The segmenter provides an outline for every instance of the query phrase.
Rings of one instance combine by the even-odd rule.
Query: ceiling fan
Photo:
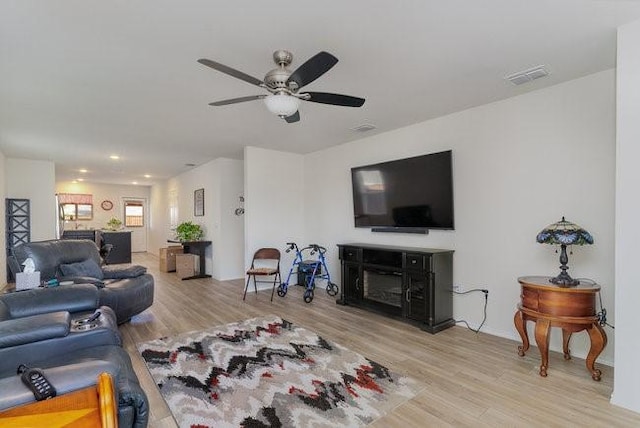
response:
[[[353,107],[361,107],[366,99],[340,94],[321,92],[299,91],[305,86],[314,81],[328,71],[337,63],[338,59],[329,53],[322,51],[308,60],[293,72],[286,67],[293,61],[293,55],[285,50],[278,50],[273,53],[273,58],[278,67],[268,72],[262,80],[256,78],[217,62],[207,59],[199,59],[198,62],[221,72],[267,90],[268,94],[248,96],[218,101],[210,103],[211,106],[221,106],[255,100],[263,99],[269,111],[284,119],[289,124],[300,120],[299,108],[300,100],[333,105]]]

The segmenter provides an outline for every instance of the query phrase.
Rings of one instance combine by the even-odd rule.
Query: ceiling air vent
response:
[[[352,128],[353,131],[360,132],[365,132],[370,131],[377,128],[376,127],[376,126],[372,124],[366,123]]]
[[[515,85],[520,85],[545,76],[549,75],[549,72],[546,70],[544,65],[540,65],[523,71],[521,71],[505,77],[505,78]]]

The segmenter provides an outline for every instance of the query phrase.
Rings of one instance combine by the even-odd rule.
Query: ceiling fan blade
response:
[[[298,86],[300,88],[307,85],[315,80],[332,68],[338,61],[338,59],[329,53],[322,51],[308,60],[295,70],[288,79],[287,84],[290,82],[295,82]]]
[[[288,123],[292,123],[297,122],[300,120],[300,116],[299,111],[296,111],[295,113],[291,115],[284,118],[284,120]]]
[[[261,80],[227,66],[208,59],[198,59],[198,62],[204,65],[249,83],[258,86],[263,86],[264,82]]]
[[[359,107],[363,105],[366,99],[346,95],[330,93],[320,92],[306,92],[311,97],[305,101],[309,101],[319,103],[335,105],[342,106],[355,107]]]
[[[268,95],[255,95],[251,96],[248,96],[230,99],[223,100],[215,102],[209,103],[210,106],[222,106],[232,104],[261,99],[265,98]]]

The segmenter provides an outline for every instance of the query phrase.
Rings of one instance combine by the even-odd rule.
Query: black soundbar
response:
[[[370,230],[373,232],[379,232],[402,233],[425,234],[429,234],[428,229],[423,228],[405,227],[377,227]]]

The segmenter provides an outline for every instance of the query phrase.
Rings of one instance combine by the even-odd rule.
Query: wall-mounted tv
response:
[[[452,161],[452,150],[359,167],[351,168],[355,226],[371,228],[375,231],[410,232],[426,233],[427,229],[454,229]]]

